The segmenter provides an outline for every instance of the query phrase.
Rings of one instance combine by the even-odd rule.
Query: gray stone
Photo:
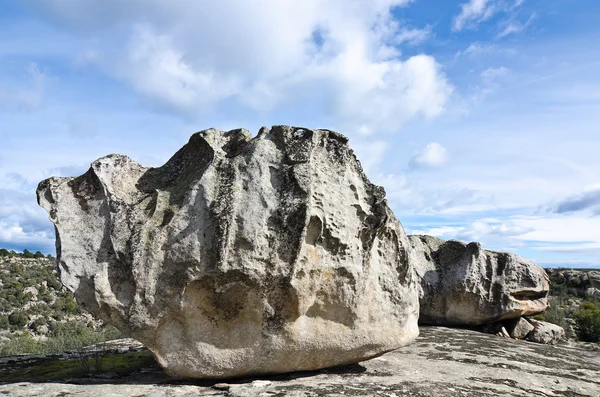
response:
[[[419,323],[424,324],[451,325],[481,325],[543,312],[548,306],[549,283],[547,274],[538,266],[514,254],[495,252],[482,249],[479,243],[466,244],[455,240],[447,241],[430,236],[416,236],[410,236],[412,261],[420,282],[420,314]]]
[[[594,288],[600,290],[600,272],[596,271],[592,271],[587,274],[589,278],[591,288]]]
[[[48,334],[49,330],[48,326],[46,325],[40,325],[35,328],[36,333],[43,335],[44,335]]]
[[[600,300],[600,289],[596,288],[587,288],[585,292],[586,292],[587,295],[598,300]]]
[[[199,378],[222,378],[315,369],[361,361],[408,344],[417,337],[418,298],[416,281],[408,253],[409,243],[403,229],[387,205],[383,188],[370,184],[344,136],[333,131],[276,126],[269,130],[264,127],[254,139],[247,130],[218,131],[212,128],[198,133],[161,168],[146,168],[124,155],[109,155],[93,162],[88,172],[77,178],[49,178],[38,185],[38,200],[56,226],[58,265],[61,280],[87,310],[147,346],[170,375]]]
[[[501,326],[503,327],[500,327],[500,331],[497,333],[497,337],[498,336],[506,338],[510,338],[511,337],[505,327]]]
[[[524,339],[530,332],[534,330],[534,326],[524,318],[516,318],[518,319],[511,320],[506,322],[506,328],[510,336],[515,339]]]
[[[591,396],[596,397],[600,395],[598,372],[600,356],[598,352],[560,346],[551,346],[498,337],[468,330],[437,327],[423,327],[419,337],[413,344],[360,364],[308,373],[296,373],[267,378],[237,379],[226,384],[205,383],[194,380],[188,381],[169,377],[155,365],[145,365],[140,369],[135,354],[140,355],[144,352],[129,352],[111,356],[96,352],[89,357],[90,370],[94,369],[95,358],[99,354],[107,365],[104,371],[112,371],[111,361],[130,363],[132,367],[112,376],[95,373],[81,375],[80,368],[76,366],[73,375],[64,370],[71,361],[53,356],[34,359],[25,357],[0,358],[0,395],[57,397],[62,396],[253,396],[357,396],[472,397]],[[47,371],[47,366],[60,364],[65,378],[56,380],[57,372]],[[271,381],[260,388],[256,388],[256,380]],[[71,360],[78,364],[82,360],[76,357]],[[36,377],[36,371],[46,377]],[[46,381],[50,375],[53,381]]]
[[[527,320],[534,326],[534,330],[528,334],[526,339],[530,341],[540,343],[553,345],[565,339],[565,330],[558,325],[547,322],[532,319]]]

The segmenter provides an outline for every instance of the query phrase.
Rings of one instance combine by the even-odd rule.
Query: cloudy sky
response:
[[[147,166],[160,166],[196,131],[211,127],[226,129],[244,127],[256,133],[261,125],[287,124],[334,129],[347,135],[372,181],[385,186],[391,207],[408,231],[483,243],[486,248],[513,251],[544,266],[600,266],[600,28],[597,23],[600,7],[598,0],[176,0],[25,0],[0,4],[0,247],[54,252],[54,229],[34,200],[38,181],[53,175],[74,176],[84,172],[92,160],[112,152],[124,153]]]

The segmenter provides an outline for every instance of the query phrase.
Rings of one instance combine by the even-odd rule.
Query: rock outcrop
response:
[[[418,302],[416,281],[408,253],[409,239],[387,205],[384,190],[368,181],[344,136],[331,131],[279,126],[263,128],[254,139],[247,130],[218,131],[212,128],[198,133],[161,168],[146,168],[124,155],[109,155],[93,162],[88,172],[77,178],[49,178],[38,185],[38,200],[56,227],[58,262],[62,282],[75,293],[76,299],[89,311],[146,345],[169,374],[183,377],[220,378],[315,369],[358,362],[406,345],[417,337]]]
[[[525,339],[529,333],[531,333],[535,328],[533,324],[528,321],[524,318],[518,318],[516,319],[507,321],[506,324],[507,331],[511,338],[518,339]]]
[[[549,344],[553,345],[566,340],[565,330],[561,326],[527,317],[522,317],[484,325],[478,327],[474,327],[475,330],[507,338],[519,339],[544,344]]]
[[[227,397],[284,396],[290,397],[331,396],[495,397],[567,396],[572,397],[600,397],[600,380],[598,376],[600,365],[600,353],[562,346],[551,346],[501,338],[469,330],[438,327],[422,327],[421,334],[414,343],[374,359],[359,364],[314,372],[264,378],[239,379],[220,383],[177,379],[167,376],[152,360],[151,356],[134,345],[129,350],[117,346],[107,346],[89,353],[65,355],[0,358],[0,395],[15,396],[219,396]]]
[[[592,299],[600,300],[600,272],[595,270],[573,269],[551,269],[545,269],[550,278],[551,284],[555,285],[559,288],[566,287],[570,289],[580,291]]]
[[[479,325],[540,313],[546,309],[548,302],[549,285],[548,278],[544,270],[532,263],[514,254],[495,252],[482,249],[479,243],[466,244],[455,240],[446,241],[430,236],[410,236],[412,261],[420,282],[420,323],[432,325],[470,326]]]
[[[534,342],[546,344],[556,344],[560,341],[565,339],[565,330],[558,325],[547,322],[537,320],[533,319],[528,319],[534,328],[526,337],[527,340]]]
[[[594,289],[600,290],[600,272],[596,271],[591,271],[593,272],[589,272],[588,275],[590,282],[591,288],[596,288]]]

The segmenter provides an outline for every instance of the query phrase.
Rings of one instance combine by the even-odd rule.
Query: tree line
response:
[[[26,249],[21,253],[13,250],[8,250],[4,248],[0,248],[0,257],[6,257],[10,258],[14,257],[32,259],[46,258],[51,259],[55,259],[51,254],[45,255],[41,251],[37,251],[34,253]]]

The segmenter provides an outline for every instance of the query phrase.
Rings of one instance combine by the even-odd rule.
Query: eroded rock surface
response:
[[[548,344],[556,344],[561,341],[565,339],[565,330],[561,327],[555,324],[550,323],[533,319],[530,319],[529,322],[533,325],[534,329],[526,336],[526,339],[534,342]]]
[[[445,241],[434,236],[409,236],[411,244],[411,254],[417,275],[420,280],[420,324],[428,324],[469,326],[487,324],[539,313],[545,310],[548,304],[549,283],[547,274],[538,266],[514,254],[495,252],[482,249],[479,243],[466,244],[455,240]]]
[[[416,339],[418,310],[417,287],[409,257],[407,236],[387,205],[384,190],[368,181],[343,135],[330,131],[277,126],[269,130],[264,127],[254,139],[247,130],[218,131],[212,128],[198,133],[161,168],[146,168],[124,155],[110,155],[93,162],[88,172],[77,178],[49,178],[38,185],[38,200],[56,227],[58,261],[61,279],[86,309],[146,345],[169,374],[186,377],[217,378],[315,369],[365,360],[402,346]]]
[[[506,322],[506,327],[509,334],[512,338],[517,339],[524,339],[530,333],[535,329],[534,325],[530,322],[523,318],[518,318],[516,319],[510,320]]]
[[[157,365],[147,365],[141,355],[130,359],[131,351],[119,354],[101,355],[104,364],[101,372],[95,371],[95,357],[89,357],[89,374],[82,376],[76,372],[68,372],[62,380],[52,377],[53,382],[45,383],[48,378],[40,377],[39,371],[57,364],[60,359],[39,358],[38,365],[34,368],[24,362],[26,358],[13,358],[13,363],[5,363],[0,358],[0,380],[6,371],[11,374],[9,383],[0,382],[0,395],[57,397],[78,396],[215,396],[241,397],[270,396],[284,397],[349,396],[478,397],[518,396],[575,397],[600,396],[600,353],[561,346],[542,345],[525,341],[506,339],[487,334],[461,329],[450,329],[442,327],[423,327],[420,336],[414,343],[372,360],[350,366],[313,372],[295,373],[269,377],[242,379],[224,382],[214,382],[174,379],[164,374]],[[118,364],[130,362],[130,370],[123,368],[117,373],[113,368],[114,361]]]

